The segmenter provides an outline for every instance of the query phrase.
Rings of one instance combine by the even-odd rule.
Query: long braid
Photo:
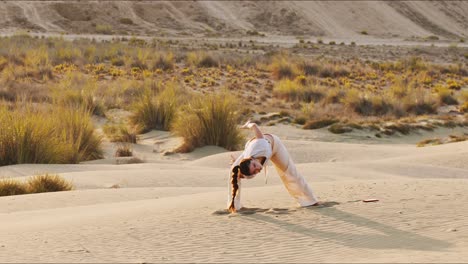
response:
[[[228,209],[230,213],[236,212],[235,203],[235,198],[237,194],[239,188],[238,183],[238,178],[239,166],[235,166],[232,171],[231,174],[232,193],[232,197],[230,205]]]

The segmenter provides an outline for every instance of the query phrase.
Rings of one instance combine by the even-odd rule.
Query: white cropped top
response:
[[[265,166],[267,162],[271,157],[272,155],[272,147],[269,141],[265,138],[254,138],[246,143],[244,151],[241,154],[232,165],[232,167],[239,165],[241,161],[245,158],[251,157],[256,158],[261,157],[265,157],[266,159],[264,163]]]

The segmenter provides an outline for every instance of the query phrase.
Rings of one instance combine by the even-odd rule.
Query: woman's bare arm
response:
[[[264,136],[263,134],[258,127],[256,123],[254,123],[249,120],[240,128],[243,128],[252,129],[254,133],[256,138],[258,139],[260,138],[264,138]]]

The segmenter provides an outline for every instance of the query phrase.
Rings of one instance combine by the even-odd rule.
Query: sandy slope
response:
[[[404,39],[416,37],[423,38],[430,36],[437,36],[443,39],[457,40],[468,37],[468,3],[464,1],[112,1],[108,2],[90,1],[86,2],[74,1],[7,1],[0,4],[0,29],[0,33],[13,32],[22,29],[34,32],[83,34],[96,33],[96,25],[110,25],[114,34],[160,35],[183,36],[207,36],[214,35],[221,36],[246,35],[247,31],[259,31],[271,36],[291,36],[295,35],[352,39],[356,41],[363,39],[399,38]],[[122,23],[121,18],[131,19],[132,23]],[[361,34],[364,30],[367,34]]]
[[[468,183],[468,142],[463,142],[422,148],[418,148],[413,144],[353,144],[337,142],[320,142],[301,137],[291,129],[285,143],[304,175],[325,205],[318,208],[298,208],[283,187],[272,166],[268,167],[268,184],[262,174],[244,183],[243,200],[248,209],[230,216],[224,210],[228,179],[227,170],[230,155],[238,152],[226,152],[209,155],[214,149],[205,150],[189,158],[177,156],[170,160],[158,153],[147,153],[155,156],[151,163],[122,165],[107,164],[53,165],[20,165],[0,167],[0,176],[21,178],[39,172],[55,172],[73,181],[77,191],[5,197],[0,198],[0,261],[5,262],[266,262],[272,263],[319,262],[462,262],[467,259],[468,231],[466,187]],[[376,203],[363,203],[362,199],[378,198]]]

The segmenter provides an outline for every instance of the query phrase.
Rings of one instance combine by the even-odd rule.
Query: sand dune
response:
[[[247,208],[239,213],[230,215],[224,209],[226,203],[229,157],[239,152],[225,152],[176,161],[121,165],[109,164],[49,165],[20,165],[0,167],[0,176],[22,178],[40,171],[55,172],[74,182],[76,191],[4,197],[0,198],[0,236],[0,259],[5,262],[154,262],[279,262],[283,263],[304,262],[460,262],[467,258],[468,221],[465,216],[468,200],[465,194],[468,181],[467,154],[467,142],[419,148],[412,144],[387,145],[383,144],[357,144],[285,139],[285,143],[299,168],[324,204],[317,208],[299,208],[285,190],[272,166],[267,167],[268,181],[266,185],[263,173],[245,183],[242,200]],[[165,158],[159,153],[147,153],[155,160]],[[364,199],[378,199],[378,202],[364,203]],[[208,147],[207,153],[214,151]]]

